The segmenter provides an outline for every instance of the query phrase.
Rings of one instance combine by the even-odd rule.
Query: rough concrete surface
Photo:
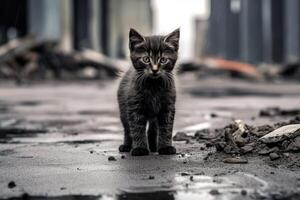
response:
[[[171,156],[162,156],[155,154],[143,157],[131,157],[128,153],[120,154],[117,149],[122,140],[122,128],[119,121],[116,95],[117,81],[101,83],[45,83],[18,87],[8,83],[0,84],[0,198],[5,199],[15,197],[15,199],[39,199],[43,198],[56,199],[164,199],[192,200],[200,199],[300,199],[300,164],[294,161],[300,160],[300,153],[290,153],[288,157],[272,161],[268,156],[242,155],[248,161],[236,164],[223,162],[229,155],[215,154],[215,147],[207,148],[204,143],[195,140],[174,142],[179,154]],[[300,86],[296,83],[262,83],[223,79],[213,79],[197,80],[191,73],[178,78],[178,101],[174,134],[179,130],[191,135],[201,129],[220,129],[237,119],[254,126],[279,122],[289,120],[291,116],[259,116],[260,110],[269,107],[279,107],[285,109],[300,109]]]

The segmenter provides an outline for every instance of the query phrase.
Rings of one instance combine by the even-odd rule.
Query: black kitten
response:
[[[124,144],[119,147],[119,152],[130,152],[134,156],[141,156],[149,154],[149,149],[153,152],[158,152],[160,154],[175,154],[176,150],[172,145],[172,133],[175,109],[176,92],[172,73],[177,59],[178,52],[180,31],[178,29],[166,36],[156,36],[144,37],[132,28],[129,33],[129,41],[130,55],[133,67],[129,69],[121,81],[118,92],[118,100],[121,120],[125,130]],[[148,122],[148,129],[146,134],[146,126]]]

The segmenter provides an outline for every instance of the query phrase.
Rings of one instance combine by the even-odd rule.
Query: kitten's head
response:
[[[155,78],[163,76],[171,73],[174,68],[177,58],[178,54],[179,42],[180,31],[177,29],[171,33],[165,36],[146,36],[148,37],[143,36],[133,29],[130,29],[129,36],[129,41],[130,55],[134,68],[138,71],[151,78]]]

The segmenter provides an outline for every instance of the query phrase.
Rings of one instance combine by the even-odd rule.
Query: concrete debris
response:
[[[205,129],[197,131],[196,130],[195,136],[198,140],[202,139],[206,140],[208,139],[212,139],[216,137],[215,135],[211,133],[209,129]]]
[[[17,38],[5,44],[0,46],[0,78],[16,79],[17,83],[21,84],[25,81],[35,80],[56,79],[72,80],[77,79],[94,79],[101,78],[106,79],[116,77],[122,68],[121,66],[126,64],[116,60],[107,57],[107,56],[91,50],[77,51],[69,53],[60,51],[57,47],[59,43],[56,41],[39,39],[35,37],[30,36],[23,38]]]
[[[237,120],[223,128],[212,130],[209,129],[197,131],[191,140],[195,140],[206,145],[206,148],[202,148],[207,151],[207,149],[215,146],[216,152],[210,152],[204,158],[204,160],[221,160],[226,163],[247,163],[247,159],[243,156],[246,154],[250,156],[269,156],[271,160],[275,160],[281,157],[288,158],[283,154],[288,153],[295,153],[300,152],[300,126],[299,115],[286,122],[282,122],[269,125],[254,126],[246,125],[242,120]],[[232,155],[231,157],[217,156],[218,153],[228,154]],[[184,131],[180,136],[185,136]]]
[[[275,160],[279,159],[281,157],[276,153],[270,153],[270,155],[269,156],[272,161]]]
[[[289,144],[287,148],[287,151],[298,152],[300,152],[300,137],[298,137],[294,139],[294,141]]]
[[[235,143],[239,146],[244,146],[247,141],[246,135],[247,137],[246,128],[246,127],[242,120],[235,120],[235,125],[237,128],[237,130],[233,133],[232,134],[233,139]]]
[[[261,141],[265,143],[276,143],[284,140],[287,139],[295,138],[295,137],[300,135],[300,124],[291,124],[293,125],[289,125],[281,127],[260,138],[260,142]]]
[[[258,152],[259,155],[269,155],[271,153],[280,151],[279,150],[279,148],[278,147],[268,148],[267,147],[263,149]]]
[[[185,132],[177,132],[173,138],[174,141],[189,141],[192,137],[187,135]]]

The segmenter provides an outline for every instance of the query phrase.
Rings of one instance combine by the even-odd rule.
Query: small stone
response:
[[[213,138],[215,137],[211,134],[209,129],[204,129],[202,130],[196,131],[195,136],[195,138],[199,139],[203,139],[208,140]]]
[[[288,151],[296,152],[300,152],[300,137],[296,137],[298,138],[294,138],[296,139],[288,145],[287,150]]]
[[[151,175],[147,178],[150,180],[156,179],[155,178],[155,177]]]
[[[242,153],[247,153],[252,152],[254,148],[252,148],[254,147],[250,145],[246,145],[242,147],[241,146]]]
[[[186,164],[187,162],[188,161],[183,161],[183,164]]]
[[[204,144],[206,145],[205,146],[208,148],[210,148],[214,146],[212,143],[208,142]]]
[[[189,176],[190,174],[186,172],[182,172],[181,175],[182,176]]]
[[[194,180],[193,176],[190,176],[190,181],[193,181]]]
[[[116,158],[113,156],[109,156],[108,159],[108,161],[116,161]]]
[[[236,164],[247,164],[248,162],[248,160],[240,157],[228,157],[230,158],[226,158],[222,161],[225,163]]]
[[[216,189],[212,189],[210,192],[211,195],[219,195],[221,193]]]
[[[215,118],[219,116],[215,113],[211,113],[210,117],[211,116],[213,118]]]
[[[174,141],[189,141],[191,138],[191,136],[189,136],[184,132],[177,132],[173,138]]]
[[[242,191],[241,189],[241,195],[246,196],[247,195],[247,191],[243,189]]]
[[[275,174],[275,172],[271,171],[270,174]]]
[[[215,183],[219,183],[218,184],[222,183],[222,180],[220,179],[213,179],[214,184]]]
[[[207,153],[203,159],[204,160],[208,160],[209,158],[212,154],[213,153],[208,153],[208,155]]]
[[[16,187],[16,185],[14,181],[10,181],[8,184],[8,188],[11,188],[9,189]]]
[[[270,156],[271,161],[273,161],[278,159],[281,157],[276,153],[270,153],[269,158]]]
[[[125,159],[125,155],[123,155],[122,154],[121,159]]]
[[[65,187],[61,187],[60,190],[65,190],[67,188]]]
[[[95,152],[92,150],[91,149],[90,154],[93,154]]]
[[[288,158],[290,155],[289,153],[283,153],[284,156]]]
[[[263,149],[258,152],[259,155],[267,155],[271,153],[279,151],[279,148],[278,147],[275,147],[271,148],[267,148]]]

